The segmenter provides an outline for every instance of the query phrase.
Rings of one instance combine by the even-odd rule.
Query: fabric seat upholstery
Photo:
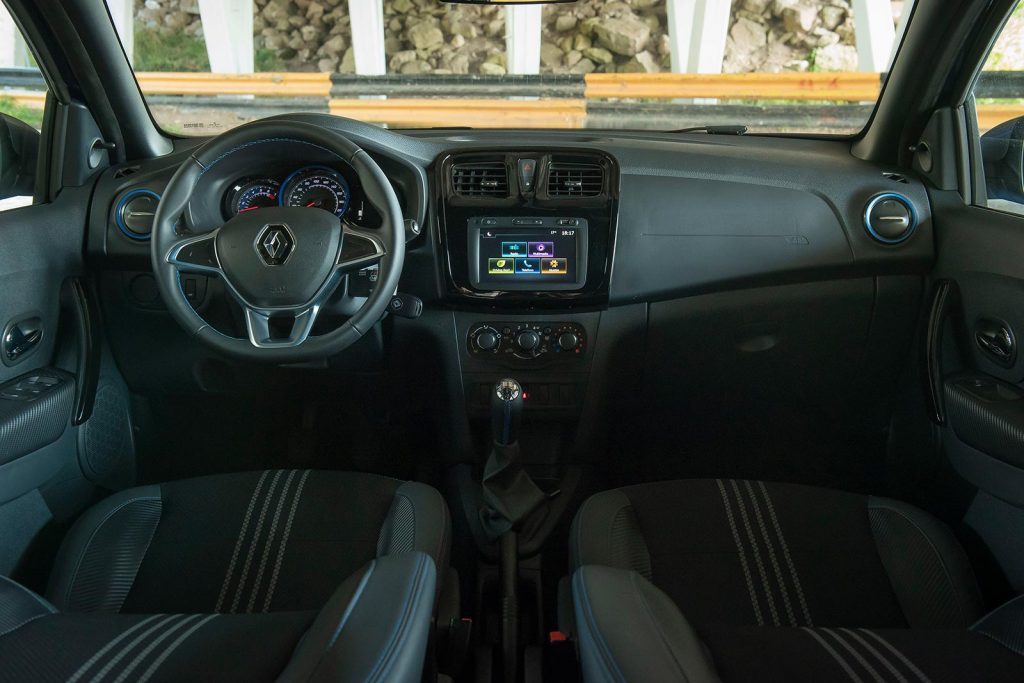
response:
[[[974,576],[963,551],[948,528],[916,508],[897,501],[800,485],[728,480],[684,480],[629,487],[596,494],[584,503],[572,527],[571,566],[600,565],[635,570],[665,592],[695,626],[720,623],[734,625],[966,628],[982,615],[982,603]]]
[[[240,613],[320,609],[343,580],[375,557],[417,550],[430,555],[441,573],[447,568],[450,528],[447,506],[439,493],[429,486],[374,475],[332,471],[280,470],[217,475],[130,489],[111,496],[85,513],[68,533],[52,574],[47,596],[60,611],[132,613]]]
[[[637,486],[597,494],[582,505],[571,532],[572,592],[576,634],[585,681],[895,681],[1015,681],[1024,669],[1024,598],[1013,601],[984,617],[974,575],[963,551],[947,528],[920,510],[895,501],[802,486],[726,480],[694,480]]]
[[[292,470],[216,475],[118,492],[86,512],[68,532],[51,577],[47,601],[6,578],[0,585],[0,681],[104,681],[151,680],[420,681],[438,588],[438,568],[446,568],[451,524],[443,497],[429,486],[364,474]]]

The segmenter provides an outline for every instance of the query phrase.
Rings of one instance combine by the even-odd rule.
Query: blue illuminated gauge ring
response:
[[[159,204],[161,195],[151,190],[145,189],[134,189],[125,194],[118,202],[115,207],[114,214],[116,225],[124,236],[135,241],[149,241],[151,238],[151,234],[140,234],[132,232],[125,224],[123,218],[123,210],[128,201],[140,195],[147,195],[156,199]]]
[[[918,226],[918,215],[914,206],[906,196],[896,193],[887,192],[876,195],[869,201],[865,209],[863,219],[865,228],[874,239],[884,244],[895,245],[907,241],[914,233]],[[871,212],[879,202],[887,199],[894,199],[906,207],[910,215],[910,224],[905,233],[896,238],[887,238],[878,233],[871,222]]]
[[[345,216],[351,202],[351,193],[349,185],[343,176],[337,170],[324,166],[308,166],[298,169],[289,174],[281,184],[278,200],[280,206],[289,206],[288,201],[292,189],[289,184],[297,177],[305,175],[309,178],[320,176],[325,177],[339,184],[344,193],[344,202],[338,202],[339,208],[335,213],[340,218]]]

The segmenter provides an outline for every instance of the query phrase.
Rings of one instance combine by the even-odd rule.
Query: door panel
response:
[[[957,193],[937,191],[932,195],[938,245],[935,278],[950,283],[954,292],[941,325],[943,352],[930,354],[938,358],[939,370],[932,375],[933,382],[941,382],[940,438],[942,454],[971,491],[963,523],[977,536],[1013,592],[1024,591],[1024,489],[1024,354],[1017,353],[1018,336],[1024,328],[1024,218],[964,204]]]

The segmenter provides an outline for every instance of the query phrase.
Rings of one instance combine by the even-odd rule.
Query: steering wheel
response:
[[[307,123],[277,120],[255,122],[232,129],[205,143],[184,162],[169,181],[155,215],[151,246],[152,267],[163,299],[172,316],[193,336],[219,352],[250,360],[293,362],[333,356],[356,341],[382,317],[398,284],[404,260],[405,246],[403,218],[397,196],[381,169],[364,150],[338,133]],[[356,229],[328,211],[302,207],[271,207],[240,213],[215,229],[201,234],[179,232],[180,219],[198,183],[212,166],[237,151],[260,143],[300,142],[328,152],[349,164],[358,175],[365,194],[382,215],[382,227],[375,231]],[[229,337],[212,327],[192,308],[180,286],[182,273],[217,275],[243,310],[248,338]],[[345,274],[379,263],[378,280],[372,293],[359,310],[338,328],[318,336],[310,336],[319,312]]]

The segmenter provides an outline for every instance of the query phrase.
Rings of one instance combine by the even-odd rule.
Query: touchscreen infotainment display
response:
[[[551,218],[485,218],[471,220],[470,235],[471,270],[475,286],[493,289],[524,289],[541,291],[547,289],[574,289],[583,285],[585,270],[586,221],[581,219]]]

